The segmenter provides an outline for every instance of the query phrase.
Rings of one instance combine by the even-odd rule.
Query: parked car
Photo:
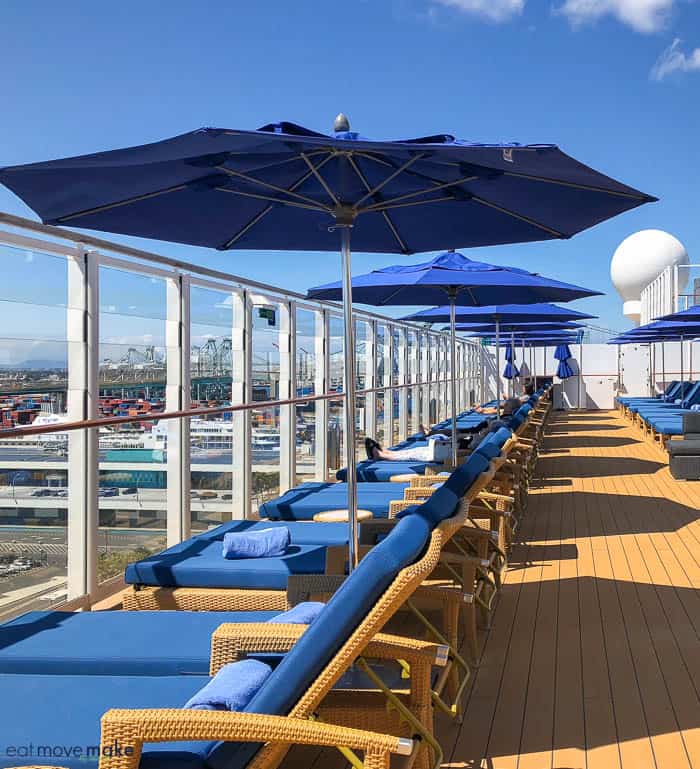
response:
[[[100,488],[98,491],[98,497],[110,497],[117,496],[119,492],[117,488]]]
[[[52,495],[52,490],[48,488],[38,488],[32,491],[31,496],[36,497],[43,497]]]
[[[221,499],[224,500],[229,501],[227,500],[232,500],[232,493],[227,493],[222,493],[221,495]]]
[[[198,496],[202,499],[213,499],[218,497],[217,493],[213,491],[201,491]]]
[[[127,487],[122,489],[121,492],[122,495],[130,495],[137,494],[139,489],[135,486],[131,486],[133,487]]]

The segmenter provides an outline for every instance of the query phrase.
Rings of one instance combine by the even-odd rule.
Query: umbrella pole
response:
[[[341,230],[341,250],[344,323],[344,357],[346,418],[346,456],[348,499],[349,557],[349,568],[351,572],[358,564],[357,482],[356,475],[355,418],[356,409],[355,396],[355,347],[352,305],[351,248],[350,249],[351,224],[344,223],[338,225]]]
[[[496,343],[496,392],[497,398],[496,415],[500,420],[501,410],[501,384],[500,361],[500,325],[498,320],[496,320],[496,335],[495,339]]]
[[[452,427],[451,431],[452,447],[452,466],[457,467],[457,420],[456,397],[457,390],[456,373],[456,290],[451,289],[449,294],[450,306],[450,336],[451,348],[450,352],[451,358],[450,371],[451,375],[450,380],[450,391],[451,409]]]
[[[664,393],[666,388],[666,380],[665,357],[665,344],[662,340],[661,345],[661,349],[662,371],[663,387]]]
[[[485,359],[484,346],[480,343],[480,405],[483,405],[485,402]]]
[[[684,373],[683,369],[684,355],[684,339],[682,334],[680,337],[680,369],[681,391],[680,395],[681,397],[681,403],[684,399],[685,392],[684,383]]]
[[[511,398],[515,396],[515,380],[514,371],[511,371],[511,377],[509,381],[510,391]],[[515,363],[514,336],[514,331],[511,334],[511,351],[512,363],[515,367]]]
[[[532,373],[534,381],[534,390],[537,391],[537,369],[536,365],[537,349],[533,347],[531,350],[532,369]],[[546,354],[546,347],[545,352]]]

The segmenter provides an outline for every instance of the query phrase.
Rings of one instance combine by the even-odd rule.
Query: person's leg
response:
[[[402,450],[393,450],[377,448],[373,448],[373,457],[375,460],[396,461],[432,461],[432,450],[428,447],[419,447]]]

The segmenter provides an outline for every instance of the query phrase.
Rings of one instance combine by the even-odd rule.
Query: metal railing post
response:
[[[165,411],[187,410],[190,406],[191,393],[190,366],[190,281],[188,275],[176,275],[166,280],[166,372]],[[190,440],[189,419],[167,421],[167,457],[166,518],[167,542],[168,548],[189,537],[191,532],[190,489],[191,485]]]

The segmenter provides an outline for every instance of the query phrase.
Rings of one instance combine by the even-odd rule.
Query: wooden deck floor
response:
[[[440,741],[446,752],[443,766],[456,769],[700,769],[700,484],[673,481],[662,450],[642,440],[639,432],[614,412],[556,413],[551,420],[526,518],[523,522],[480,665],[474,676],[462,725],[438,717]],[[328,753],[312,755],[296,749],[285,762],[285,769],[326,769],[339,765]]]
[[[446,753],[446,766],[457,768],[516,769],[648,769],[700,768],[700,483],[682,483],[671,479],[662,450],[641,440],[639,432],[614,413],[588,412],[553,416],[538,470],[541,479],[532,491],[529,512],[520,531],[521,543],[514,547],[511,566],[472,687],[463,725],[445,725],[440,734]]]

